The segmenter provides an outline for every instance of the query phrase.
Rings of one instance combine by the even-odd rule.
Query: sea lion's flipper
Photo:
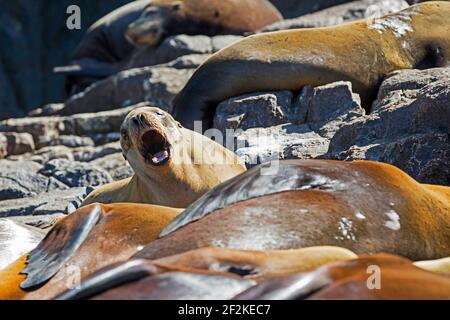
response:
[[[307,272],[281,279],[272,279],[250,288],[233,298],[235,300],[294,300],[306,299],[310,296],[333,282],[328,273],[328,269],[323,267],[311,272]]]
[[[57,273],[64,264],[79,247],[99,220],[102,214],[102,208],[98,203],[93,205],[84,207],[73,213],[58,223],[54,227],[34,250],[31,251],[26,262],[26,266],[21,272],[21,274],[26,274],[27,278],[19,285],[23,289],[30,289],[41,285]]]
[[[57,300],[75,300],[86,299],[107,290],[129,282],[134,281],[157,272],[157,268],[150,264],[145,260],[133,260],[123,263],[114,264],[99,270],[87,278],[76,288],[66,291],[54,298]]]

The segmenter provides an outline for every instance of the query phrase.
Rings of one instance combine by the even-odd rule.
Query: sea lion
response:
[[[111,12],[97,21],[90,27],[73,54],[70,65],[62,67],[56,67],[54,72],[66,74],[65,91],[68,96],[81,91],[92,83],[100,79],[115,73],[120,69],[120,63],[132,54],[134,47],[125,37],[125,33],[129,24],[139,18],[151,0],[137,0],[127,4]]]
[[[234,298],[239,300],[270,299],[278,300],[291,299],[347,299],[381,299],[385,300],[392,299],[398,300],[403,299],[407,300],[414,299],[450,299],[450,277],[445,276],[423,270],[415,266],[408,260],[402,257],[385,254],[378,254],[371,256],[362,256],[355,260],[345,261],[327,265],[310,272],[297,275],[282,279],[273,279],[251,288]]]
[[[0,271],[21,256],[35,247],[44,237],[45,233],[38,229],[17,222],[12,219],[6,218],[0,218]]]
[[[358,256],[345,248],[335,247],[320,246],[293,250],[237,250],[222,248],[202,248],[171,256],[153,261],[160,266],[173,266],[214,271],[228,272],[237,274],[245,278],[260,282],[271,278],[285,276],[301,272],[314,270],[318,267],[328,263],[337,261],[354,259]]]
[[[138,107],[130,112],[125,119],[121,127],[121,137],[120,141],[124,156],[129,162],[135,173],[131,178],[105,185],[91,192],[81,205],[97,202],[105,203],[120,202],[147,203],[180,208],[184,208],[216,185],[243,172],[246,168],[235,154],[212,140],[190,130],[183,128],[168,113],[153,107]]]
[[[420,184],[398,168],[387,164],[369,161],[346,162],[321,160],[284,160],[271,163],[271,167],[258,166],[216,187],[191,205],[162,231],[159,239],[151,243],[138,253],[135,258],[156,259],[204,247],[217,247],[252,250],[294,249],[325,245],[344,247],[358,254],[385,252],[402,255],[415,261],[442,258],[450,255],[450,235],[447,231],[450,226],[450,188]]]
[[[68,290],[54,298],[58,300],[92,299],[97,300],[196,300],[228,299],[256,284],[254,281],[244,279],[231,273],[169,267],[160,266],[150,261],[144,260],[132,260],[125,263],[109,266],[97,272],[83,281],[78,288]]]
[[[337,81],[350,81],[355,92],[360,94],[363,105],[368,112],[382,80],[388,73],[398,69],[421,68],[444,66],[449,63],[450,49],[450,2],[436,1],[414,5],[399,12],[381,17],[358,21],[331,27],[278,31],[249,36],[219,51],[203,63],[197,70],[174,100],[172,114],[185,128],[193,128],[194,121],[203,121],[203,130],[211,127],[216,105],[227,98],[250,92],[274,90],[298,90],[307,85],[318,86]]]
[[[155,239],[164,226],[183,210],[143,204],[92,204],[79,209],[56,223],[41,243],[28,254],[26,254],[0,272],[0,299],[47,299],[63,292],[77,281],[103,267],[116,262],[126,260],[138,251],[145,245]]]
[[[182,34],[195,35],[199,34],[211,36],[221,34],[242,34],[246,32],[255,31],[263,27],[283,19],[280,13],[268,0],[154,0],[148,6],[140,18],[130,24],[126,32],[126,36],[130,42],[138,46],[154,46],[160,43],[162,38],[172,35]]]

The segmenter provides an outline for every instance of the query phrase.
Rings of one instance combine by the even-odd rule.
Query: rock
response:
[[[64,159],[74,161],[73,149],[66,146],[60,145],[50,146],[42,148],[32,154],[28,155],[27,159],[34,161],[41,164],[44,164],[51,160],[56,159]]]
[[[52,215],[47,217],[43,217],[38,220],[44,220],[49,222],[56,217],[66,213],[66,208],[72,200],[83,193],[85,188],[71,188],[66,190],[60,190],[53,192],[45,192],[33,197],[0,201],[0,217],[24,216],[39,215]],[[32,221],[39,222],[34,217]],[[26,221],[31,223],[31,219]]]
[[[366,159],[390,163],[402,169],[420,182],[437,184],[450,185],[450,143],[449,139],[450,125],[450,89],[449,85],[450,77],[450,68],[435,68],[426,70],[406,70],[394,72],[382,83],[377,99],[373,105],[371,114],[356,119],[347,123],[338,130],[332,140],[326,158],[347,160],[360,159]]]
[[[289,116],[291,112],[292,106],[293,93],[289,91],[277,91],[279,92],[259,93],[253,93],[231,98],[222,102],[217,106],[216,113],[214,120],[214,127],[224,132],[225,129],[241,129],[245,130],[250,128],[261,127],[267,127],[289,122]]]
[[[64,108],[57,112],[61,115],[67,115],[105,111],[126,107],[140,102],[147,101],[154,104],[163,109],[168,110],[174,97],[183,87],[193,73],[194,69],[180,69],[160,67],[144,67],[123,71],[115,75],[95,83],[82,92],[71,97],[65,104]]]
[[[92,164],[75,161],[71,161],[64,159],[54,159],[47,162],[43,168],[39,170],[39,173],[48,177],[52,177],[70,187],[80,187],[97,186],[112,182],[113,180],[109,173],[97,166]]]
[[[309,14],[303,15],[297,18],[284,20],[263,28],[258,32],[267,32],[290,29],[305,28],[313,28],[331,26],[360,19],[363,19],[377,16],[381,16],[389,13],[396,12],[408,7],[408,3],[403,0],[360,0],[338,5],[319,11]]]
[[[60,135],[60,136],[50,141],[49,140],[49,145],[52,146],[62,145],[65,146],[72,148],[80,147],[85,146],[94,146],[94,141],[92,138],[84,136],[83,137],[79,136],[71,135]]]
[[[54,66],[65,64],[91,24],[101,17],[114,9],[126,3],[130,0],[116,0],[104,1],[78,0],[74,2],[81,8],[82,14],[81,30],[68,30],[66,23],[68,17],[66,13],[67,7],[73,2],[61,1],[57,1],[49,5],[49,1],[37,0],[32,2],[22,1],[0,1],[0,41],[2,49],[0,53],[0,120],[13,117],[20,117],[25,115],[34,108],[49,102],[62,101],[63,79],[61,75],[56,75],[51,71]]]
[[[148,105],[146,103],[134,106],[108,111],[94,113],[78,114],[71,116],[55,116],[28,118],[13,119],[5,120],[0,122],[0,131],[9,132],[25,132],[32,135],[38,149],[52,144],[52,141],[57,141],[62,136],[91,136],[93,141],[101,139],[106,140],[111,139],[116,140],[118,136],[110,133],[114,132],[118,132],[121,124],[126,115],[134,108],[138,106]],[[74,145],[81,143],[79,139],[77,143],[73,141],[69,142],[66,137],[65,144]],[[90,140],[82,140],[86,143],[91,143]],[[102,136],[94,137],[99,134]]]
[[[265,162],[270,160],[299,158],[304,159],[314,158],[327,152],[329,143],[328,139],[324,138],[312,131],[311,127],[307,124],[300,125],[286,124],[265,128],[252,128],[236,135],[237,143],[237,148],[236,153],[244,162],[248,168]]]
[[[45,176],[39,173],[42,168],[41,164],[31,161],[12,161],[4,159],[5,160],[0,160],[0,200],[14,199],[35,196],[43,192],[47,192],[55,190],[63,190],[68,188],[67,186],[54,178]]]
[[[22,132],[24,133],[10,132],[3,132],[5,133],[0,132],[0,147],[0,158],[4,158],[7,155],[20,155],[26,153],[31,152],[35,150],[35,144],[32,135],[28,133]],[[1,157],[1,155],[2,154],[5,156]],[[2,149],[5,151],[1,151]]]
[[[365,114],[364,110],[361,106],[359,95],[352,92],[352,86],[350,82],[339,81],[314,88],[308,86],[303,89],[298,99],[298,103],[295,107],[298,111],[300,122],[305,114],[305,122],[328,122],[339,118],[340,117],[345,117],[345,120],[350,120],[351,118],[358,117]]]
[[[211,54],[191,54],[183,56],[182,56],[168,63],[164,64],[161,65],[161,66],[178,69],[194,69],[198,67],[199,66],[211,56]]]
[[[164,64],[177,59],[183,56],[192,55],[198,55],[211,54],[238,40],[242,39],[242,36],[228,35],[224,35],[209,37],[202,35],[195,35],[191,36],[187,35],[177,35],[166,38],[157,48],[151,47],[146,47],[137,49],[130,59],[122,68],[124,70]]]
[[[124,158],[122,153],[113,153],[96,159],[90,162],[90,163],[100,167],[107,171],[112,177],[115,181],[127,178],[133,176],[134,172],[132,168]]]
[[[112,142],[105,145],[94,147],[88,147],[78,148],[75,150],[73,150],[74,160],[82,162],[89,162],[102,157],[112,154],[117,153],[121,153],[122,150],[119,142]]]

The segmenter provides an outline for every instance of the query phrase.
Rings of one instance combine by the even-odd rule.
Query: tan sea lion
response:
[[[39,245],[28,254],[24,255],[5,269],[0,271],[0,299],[48,299],[66,290],[70,286],[100,268],[116,262],[126,260],[138,251],[145,245],[155,239],[163,227],[177,215],[182,210],[143,204],[93,204],[79,209],[58,222]]]
[[[294,249],[326,245],[343,247],[359,254],[385,252],[401,255],[416,261],[442,258],[450,255],[450,188],[420,184],[398,168],[387,164],[369,161],[284,160],[272,163],[270,169],[265,166],[256,167],[216,187],[191,205],[162,231],[159,239],[151,243],[138,253],[135,258],[157,259],[204,247],[216,247],[252,250]]]
[[[265,299],[283,300],[288,299],[333,299],[359,299],[395,300],[426,299],[450,299],[450,277],[423,270],[415,266],[408,260],[402,257],[385,254],[378,254],[371,256],[362,256],[357,259],[327,265],[310,272],[284,278],[271,280],[251,288],[235,297],[235,299]]]
[[[89,194],[82,205],[98,202],[102,203],[121,202],[146,203],[180,208],[184,208],[216,185],[245,171],[245,167],[234,153],[208,138],[182,127],[167,113],[157,108],[149,107],[139,107],[130,112],[125,119],[121,127],[121,145],[124,157],[128,160],[135,173],[133,177],[102,186]]]
[[[160,42],[162,38],[167,36],[181,34],[195,35],[199,34],[212,36],[219,34],[241,34],[251,31],[255,31],[262,27],[273,23],[283,19],[280,13],[268,0],[153,0],[142,14],[142,16],[134,22],[130,24],[126,32],[127,37],[132,44],[143,46],[154,46]]]
[[[227,98],[250,92],[274,90],[298,90],[307,85],[317,86],[341,80],[351,82],[355,92],[360,94],[363,105],[368,112],[382,80],[388,73],[399,69],[436,67],[448,65],[450,58],[450,2],[434,1],[414,5],[399,12],[381,17],[344,24],[332,27],[289,30],[259,34],[245,38],[217,52],[199,67],[182,90],[174,100],[172,114],[186,128],[193,128],[194,121],[203,121],[203,130],[211,127],[216,105]]]
[[[255,281],[260,282],[270,278],[279,277],[306,271],[310,271],[328,263],[357,258],[357,255],[349,250],[343,248],[337,247],[318,246],[294,250],[238,250],[222,248],[203,248],[190,251],[176,255],[163,258],[154,261],[155,264],[166,266],[173,266],[214,271],[234,273]]]

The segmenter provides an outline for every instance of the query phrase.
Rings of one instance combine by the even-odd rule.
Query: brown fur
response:
[[[246,170],[244,166],[235,154],[212,140],[182,127],[167,113],[157,108],[143,107],[134,110],[127,116],[122,125],[121,145],[125,156],[136,173],[133,177],[106,185],[97,189],[86,198],[82,205],[98,202],[102,203],[121,202],[146,203],[181,208],[187,206],[213,187]],[[163,165],[155,166],[146,162],[143,154],[145,150],[141,136],[151,129],[156,130],[171,144],[173,151],[171,159]],[[136,123],[136,119],[143,119],[143,125]]]
[[[155,239],[163,227],[175,217],[182,210],[142,204],[101,204],[102,217],[86,239],[65,265],[74,268],[79,268],[81,279],[104,266],[127,259],[148,243]],[[67,289],[67,285],[75,279],[73,274],[66,273],[62,268],[53,278],[42,287],[28,293],[19,289],[19,284],[24,280],[25,276],[18,273],[24,268],[25,256],[0,273],[0,299],[16,298],[35,299],[48,299]],[[96,205],[92,205],[79,209],[70,215],[76,215],[78,211],[85,211]],[[64,219],[56,224],[65,224]],[[71,233],[76,231],[68,229]]]
[[[418,183],[398,168],[387,164],[368,161],[345,162],[317,160],[288,160],[280,162],[280,166],[293,167],[300,176],[306,177],[305,184],[299,189],[270,194],[271,185],[259,186],[253,183],[254,188],[266,188],[266,195],[237,202],[222,209],[216,208],[196,222],[189,220],[190,213],[189,208],[176,220],[184,222],[175,226],[174,231],[150,244],[135,257],[156,259],[204,247],[220,247],[251,250],[295,249],[314,246],[327,245],[344,247],[358,254],[384,252],[402,255],[414,260],[422,260],[442,258],[450,255],[450,198],[446,197],[449,187],[442,187],[443,192],[439,193],[437,189]],[[230,182],[220,185],[217,190],[228,190],[232,182],[235,190],[241,190],[244,182],[259,174],[259,169],[255,168]],[[315,181],[322,181],[317,186]],[[221,202],[227,200],[225,195]],[[196,202],[192,207],[198,207]]]
[[[127,38],[136,45],[140,45],[153,46],[159,43],[164,36],[179,34],[202,34],[213,35],[222,33],[229,34],[241,34],[245,32],[254,31],[262,27],[281,20],[282,16],[274,6],[269,2],[265,0],[154,0],[143,13],[140,19],[131,24],[126,33]]]
[[[397,69],[422,68],[448,65],[450,57],[450,2],[437,1],[418,4],[396,13],[375,19],[362,20],[327,28],[300,29],[266,33],[247,37],[216,53],[200,66],[174,101],[173,115],[185,127],[192,128],[194,120],[202,120],[204,129],[211,127],[216,105],[227,98],[250,92],[273,90],[298,90],[307,85],[317,86],[340,80],[351,81],[355,92],[360,94],[364,106],[369,112],[371,101],[375,98],[380,83],[387,74]],[[396,30],[388,27],[381,28],[392,21],[399,21],[409,26],[407,31]]]

